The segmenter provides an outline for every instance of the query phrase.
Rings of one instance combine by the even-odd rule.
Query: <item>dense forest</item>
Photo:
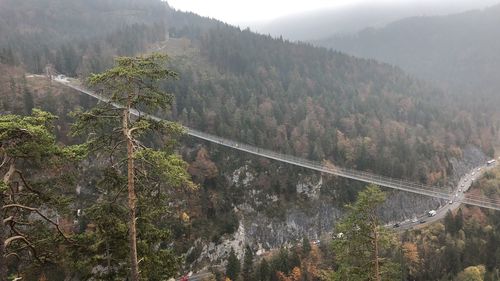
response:
[[[163,6],[165,13],[163,17],[154,14],[146,19],[154,22],[149,25],[143,22],[125,25],[106,33],[101,31],[91,38],[71,40],[66,29],[56,29],[52,27],[57,20],[64,21],[64,13],[56,13],[61,19],[48,18],[38,24],[40,31],[25,34],[22,27],[33,20],[28,17],[27,22],[18,20],[24,15],[14,8],[5,18],[6,22],[14,16],[15,34],[26,36],[25,43],[12,45],[19,36],[1,36],[8,39],[0,44],[8,55],[6,62],[17,62],[40,74],[47,62],[53,63],[57,71],[72,76],[78,75],[85,77],[88,73],[101,71],[110,64],[113,55],[129,55],[147,50],[147,46],[164,40],[165,36],[173,38],[187,38],[191,47],[199,50],[199,59],[206,65],[193,67],[191,63],[176,63],[174,67],[182,73],[181,80],[166,87],[177,95],[176,110],[174,117],[189,125],[228,137],[303,157],[319,160],[327,159],[338,165],[372,170],[388,175],[414,179],[432,184],[443,183],[450,170],[446,158],[450,156],[460,157],[460,149],[468,144],[476,144],[491,154],[492,146],[488,139],[496,129],[488,124],[472,122],[470,114],[445,107],[449,97],[424,83],[413,80],[399,70],[377,62],[352,58],[342,54],[254,34],[247,30],[240,30],[222,23],[170,10],[167,6]],[[131,1],[113,7],[117,12],[143,10]],[[65,10],[67,6],[48,1],[45,6]],[[45,32],[56,34],[61,38],[59,47]],[[83,4],[83,11],[94,9],[92,2]],[[84,28],[88,33],[99,25],[91,25]],[[37,57],[26,55],[20,46],[32,49],[25,51]],[[39,2],[30,9],[44,6]],[[47,49],[45,53],[39,54],[40,49]],[[83,12],[82,21],[87,18]]]
[[[500,256],[499,241],[500,226],[497,211],[464,206],[453,212],[448,212],[443,221],[435,223],[425,228],[410,229],[398,234],[387,228],[385,235],[389,238],[384,250],[381,246],[381,265],[386,267],[382,280],[422,280],[491,281],[500,279]],[[248,267],[250,257],[247,253],[242,261],[244,267],[250,268],[252,277],[246,278],[245,270],[234,266],[231,255],[225,271],[240,274],[243,280],[274,280],[278,281],[293,280],[347,280],[335,275],[345,270],[350,270],[349,280],[374,280],[372,266],[366,266],[373,255],[363,255],[364,249],[372,245],[371,241],[356,240],[348,249],[355,248],[359,251],[347,252],[351,259],[346,265],[342,263],[344,257],[340,255],[344,247],[343,243],[348,243],[354,239],[342,240],[343,235],[350,235],[346,232],[338,235],[343,226],[350,221],[348,216],[337,225],[337,234],[328,239],[313,243],[305,238],[290,248],[285,248],[275,251],[273,255],[261,258],[253,266]],[[496,198],[499,193],[500,169],[496,169],[488,172],[473,185],[472,192],[476,194],[484,192]],[[379,195],[368,190],[358,194],[358,200],[354,205],[361,203],[363,194],[372,197]]]
[[[59,72],[74,76],[78,74],[87,75],[91,72],[100,72],[112,65],[114,55],[129,55],[141,51],[148,41],[165,39],[165,15],[168,10],[168,5],[164,2],[153,0],[138,1],[134,0],[114,1],[78,1],[74,2],[62,1],[26,1],[22,2],[7,0],[0,2],[0,56],[1,62],[13,65],[21,65],[28,71],[34,73],[44,73],[46,64],[53,64]],[[83,73],[77,69],[83,69],[88,71]]]
[[[19,5],[14,1],[0,1],[0,95],[0,112],[27,115],[37,106],[59,116],[53,122],[58,142],[68,144],[80,143],[82,137],[69,136],[73,110],[88,109],[96,104],[92,99],[54,85],[44,78],[29,78],[26,73],[44,73],[46,65],[51,64],[57,72],[85,80],[90,73],[100,72],[112,66],[114,56],[166,51],[171,57],[169,66],[179,74],[177,80],[162,82],[161,87],[176,96],[171,111],[154,113],[166,114],[186,125],[211,133],[281,152],[315,160],[328,160],[335,164],[436,185],[445,185],[451,173],[450,159],[460,159],[464,148],[471,145],[479,147],[489,155],[495,154],[492,141],[498,129],[489,118],[473,118],[474,112],[464,111],[453,99],[453,95],[409,76],[399,69],[373,60],[359,59],[334,51],[252,33],[217,21],[170,9],[167,4],[157,1],[66,1],[44,0]],[[306,206],[312,204],[296,193],[296,181],[312,172],[238,154],[188,139],[182,139],[180,151],[189,165],[188,170],[200,188],[197,192],[169,194],[175,214],[160,222],[170,227],[171,235],[163,241],[179,256],[189,251],[185,258],[186,264],[196,261],[201,250],[192,245],[200,237],[215,243],[221,242],[225,234],[234,233],[240,225],[236,207],[246,203],[268,216],[282,218],[289,205]],[[102,162],[89,159],[81,172],[84,178],[78,183],[82,190],[75,199],[79,208],[85,210],[102,196],[96,171],[88,165]],[[325,178],[321,195],[339,205],[353,200],[362,185],[337,178]],[[317,246],[313,255],[283,251],[281,259],[271,260],[272,268],[282,268],[283,278],[292,278],[295,268],[299,268],[298,256],[308,264],[331,259],[331,250],[323,243],[325,259],[320,259]],[[256,175],[251,187],[263,191],[263,197],[274,196],[278,199],[258,205],[254,196],[248,197],[243,190],[235,190],[231,182],[236,168],[249,167]],[[92,215],[82,218],[80,232],[92,223]],[[264,275],[276,277],[262,264]],[[117,225],[117,232],[123,239],[123,225]],[[283,265],[284,256],[290,256],[294,261]],[[103,14],[107,16],[106,28],[101,28]],[[309,270],[319,276],[314,267]],[[96,8],[103,13],[92,13]]]

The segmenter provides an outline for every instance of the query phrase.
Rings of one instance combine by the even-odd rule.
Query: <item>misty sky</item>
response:
[[[308,1],[300,0],[166,0],[170,5],[178,10],[187,11],[191,11],[200,15],[215,18],[231,24],[239,25],[239,24],[263,22],[271,20],[289,15],[316,10],[327,9],[333,9],[353,5],[357,5],[365,3],[373,3],[377,2],[382,4],[399,3],[405,2],[410,3],[434,3],[454,5],[459,2],[467,3],[466,7],[477,8],[481,8],[491,4],[496,0],[306,0]]]
[[[167,2],[174,8],[185,11],[191,11],[200,15],[215,18],[232,24],[236,24],[250,22],[268,21],[280,17],[293,14],[297,14],[303,12],[349,5],[356,2],[361,2],[364,0],[310,0],[306,1],[300,0],[168,0]]]

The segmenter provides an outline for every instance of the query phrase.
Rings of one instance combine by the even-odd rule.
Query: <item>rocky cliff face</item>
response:
[[[244,195],[243,202],[232,206],[239,219],[239,225],[236,232],[223,239],[221,243],[209,242],[199,239],[196,244],[200,247],[201,251],[194,265],[211,264],[223,264],[232,247],[241,259],[243,255],[245,245],[250,245],[258,255],[275,248],[293,244],[306,236],[311,240],[329,236],[332,231],[337,220],[342,217],[343,211],[342,204],[330,196],[323,195],[322,189],[330,188],[331,176],[325,176],[315,173],[299,176],[294,183],[297,197],[292,203],[281,204],[284,199],[256,187],[260,174],[247,165],[242,165],[226,176],[232,189],[243,191]],[[423,214],[431,209],[435,209],[446,202],[438,199],[400,191],[386,190],[388,194],[387,202],[381,209],[381,216],[384,222],[389,223],[410,219]],[[473,168],[483,163],[487,157],[478,149],[474,147],[469,147],[464,150],[463,159],[449,159],[453,166],[452,174],[448,181],[448,187],[454,186],[462,176]]]

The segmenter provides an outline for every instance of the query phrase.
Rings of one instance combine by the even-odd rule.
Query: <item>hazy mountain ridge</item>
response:
[[[494,95],[500,87],[498,66],[500,62],[500,55],[497,51],[500,47],[500,4],[481,11],[473,11],[454,15],[437,17],[417,17],[406,19],[392,23],[384,28],[376,29],[366,29],[353,36],[336,36],[328,39],[316,41],[315,44],[328,47],[358,56],[376,59],[396,65],[417,76],[443,84],[454,90],[472,94],[483,93],[489,96]]]
[[[444,15],[482,8],[498,3],[499,2],[494,0],[471,2],[473,1],[416,1],[384,2],[382,1],[353,3],[344,5],[334,9],[328,10],[306,12],[302,14],[292,15],[276,19],[268,23],[250,24],[253,29],[261,33],[270,34],[273,36],[282,36],[287,39],[296,40],[318,40],[335,35],[345,35],[355,33],[369,27],[376,28],[380,28],[394,21],[415,16],[425,16]]]

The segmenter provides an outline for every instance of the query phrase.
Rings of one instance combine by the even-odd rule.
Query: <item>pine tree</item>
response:
[[[24,90],[24,110],[26,114],[30,114],[31,113],[33,108],[34,108],[34,102],[33,95],[29,90],[25,89]]]
[[[71,161],[80,159],[85,153],[85,146],[76,146],[64,147],[57,144],[53,132],[53,121],[57,118],[51,114],[35,109],[30,116],[6,115],[0,116],[0,175],[3,179],[0,183],[0,221],[4,222],[0,226],[0,280],[7,280],[7,266],[16,260],[19,265],[18,269],[34,268],[44,264],[58,262],[56,253],[58,245],[63,241],[70,242],[69,234],[59,225],[58,217],[68,213],[66,196],[71,190],[70,165]]]
[[[292,267],[290,267],[289,257],[289,253],[288,249],[284,248],[281,248],[277,256],[274,257],[272,261],[272,272],[280,271],[284,273],[288,274]]]
[[[455,234],[458,230],[457,228],[456,230],[456,225],[455,218],[453,214],[449,209],[446,214],[444,219],[444,223],[446,231],[452,234]]]
[[[257,270],[256,275],[256,277],[257,281],[268,281],[270,277],[270,270],[269,265],[266,259],[264,257],[260,263]]]
[[[302,251],[304,256],[308,256],[310,251],[311,251],[311,247],[310,242],[307,236],[304,235],[302,242]]]
[[[342,238],[334,239],[333,246],[338,269],[335,273],[335,280],[371,280],[375,281],[386,280],[392,280],[393,275],[399,271],[394,263],[386,259],[381,256],[382,251],[394,246],[396,240],[393,234],[379,224],[379,220],[377,214],[377,208],[385,199],[385,195],[377,186],[369,185],[365,190],[360,192],[356,201],[353,205],[348,206],[348,215],[337,224],[336,229],[337,233],[343,233]]]
[[[500,249],[497,238],[497,234],[496,236],[495,233],[490,233],[489,236],[487,244],[485,256],[486,256],[486,260],[485,265],[488,272],[489,272],[493,271],[498,264],[498,263],[497,257],[498,249]]]
[[[455,229],[457,232],[463,228],[463,223],[464,219],[462,210],[460,207],[455,216]]]
[[[102,182],[110,191],[103,194],[104,199],[98,206],[93,208],[94,219],[100,219],[98,214],[107,209],[113,210],[117,220],[111,222],[119,237],[128,232],[128,241],[130,280],[138,281],[140,277],[139,264],[139,254],[143,260],[141,272],[150,280],[169,279],[175,272],[176,260],[162,242],[168,238],[168,230],[161,226],[162,217],[168,212],[164,209],[168,202],[168,189],[183,186],[193,188],[186,170],[188,165],[177,155],[173,153],[172,144],[174,139],[183,133],[183,128],[176,123],[154,119],[147,115],[134,116],[136,109],[167,112],[172,106],[173,96],[160,90],[157,84],[160,80],[177,78],[177,74],[165,67],[167,56],[158,54],[145,57],[124,57],[116,58],[116,66],[100,74],[92,74],[88,82],[110,101],[106,103],[101,103],[89,111],[77,114],[78,119],[73,128],[75,134],[87,135],[90,148],[99,152],[96,156],[107,154],[107,171]],[[115,264],[123,264],[121,251],[125,245],[115,245],[111,254],[118,260]],[[118,223],[124,219],[122,205],[115,203],[123,203],[128,213],[126,232]],[[109,235],[106,223],[100,222],[98,226],[98,235]],[[122,197],[122,184],[127,187],[127,199]],[[160,150],[145,146],[146,142],[152,145],[161,145]],[[140,214],[136,213],[139,206]]]
[[[254,278],[253,273],[253,253],[251,248],[247,245],[245,248],[245,252],[243,264],[242,276],[244,281],[252,281]]]
[[[289,258],[289,267],[292,269],[296,267],[300,267],[301,265],[301,260],[297,249],[293,249]]]
[[[232,279],[230,280],[235,281],[238,279],[241,267],[239,259],[237,257],[233,248],[231,248],[231,251],[229,255],[228,260],[226,267],[226,277]]]

